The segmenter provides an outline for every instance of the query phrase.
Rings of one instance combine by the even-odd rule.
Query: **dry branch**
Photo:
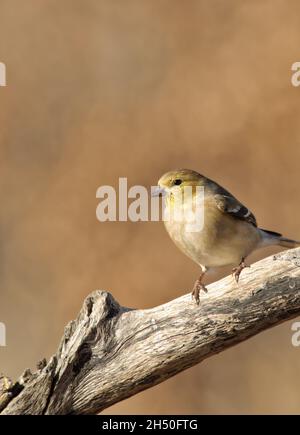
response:
[[[108,292],[96,291],[87,297],[77,319],[67,326],[57,353],[48,363],[42,361],[34,375],[27,370],[15,384],[0,376],[0,414],[94,414],[119,401],[157,384],[213,355],[262,331],[300,314],[300,247],[265,259],[243,272],[238,287],[230,276],[208,286],[208,295],[202,295],[200,308],[193,302],[189,294],[153,309],[137,310],[121,307]]]

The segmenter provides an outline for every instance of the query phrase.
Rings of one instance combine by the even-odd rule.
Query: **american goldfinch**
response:
[[[246,267],[245,260],[250,253],[259,248],[270,245],[278,245],[288,248],[292,248],[300,244],[300,242],[282,237],[279,233],[258,228],[255,216],[229,192],[215,182],[192,170],[186,169],[181,169],[168,172],[159,179],[154,195],[165,195],[165,208],[168,212],[164,222],[168,233],[179,249],[198,264],[201,269],[201,273],[194,285],[192,296],[198,305],[200,290],[207,291],[203,281],[205,273],[210,269],[228,265],[234,265],[232,273],[237,283],[241,272]],[[191,219],[185,211],[189,209],[196,216],[195,202],[201,194],[203,198],[197,202],[201,208],[203,219],[203,225],[196,230],[190,228]],[[190,195],[185,194],[186,190],[193,191]],[[176,206],[181,213],[176,213]]]

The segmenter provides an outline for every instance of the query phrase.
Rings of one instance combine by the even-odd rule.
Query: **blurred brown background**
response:
[[[172,244],[161,223],[99,223],[96,219],[96,189],[103,184],[117,185],[119,176],[127,176],[129,184],[153,185],[164,171],[180,167],[193,168],[220,182],[254,211],[261,226],[299,238],[300,89],[291,86],[291,64],[300,60],[300,3],[296,0],[187,0],[43,0],[0,0],[0,60],[7,65],[7,88],[0,88],[0,191],[2,202],[0,221],[0,320],[7,325],[7,348],[0,348],[0,371],[13,377],[55,351],[66,323],[76,316],[85,296],[96,288],[109,290],[125,306],[150,307],[167,301],[189,291],[199,269]],[[300,409],[299,349],[292,347],[289,322],[206,361],[162,384],[108,409],[107,413],[298,413]],[[252,256],[252,261],[273,252],[266,250]],[[213,280],[225,274],[226,270],[214,276]]]

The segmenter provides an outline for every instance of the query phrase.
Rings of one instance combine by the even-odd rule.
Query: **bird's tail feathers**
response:
[[[269,245],[278,245],[287,248],[291,249],[300,246],[300,241],[298,241],[286,238],[282,236],[282,234],[267,230],[263,229],[260,229],[260,230],[262,234],[262,244],[266,246]]]
[[[280,237],[279,241],[279,245],[290,249],[294,248],[298,246],[300,246],[300,241],[298,241],[290,239],[284,237]]]

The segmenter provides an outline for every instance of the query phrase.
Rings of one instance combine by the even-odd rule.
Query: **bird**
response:
[[[182,252],[199,265],[201,272],[193,287],[192,296],[198,306],[200,302],[200,291],[208,292],[203,282],[204,276],[209,270],[224,266],[233,266],[231,273],[238,284],[242,270],[246,267],[251,267],[246,264],[246,258],[256,249],[272,245],[277,245],[287,248],[293,248],[300,245],[299,241],[286,238],[279,233],[259,228],[254,214],[228,191],[216,182],[193,170],[187,169],[178,169],[166,173],[159,178],[158,185],[153,189],[152,196],[164,196],[164,224],[171,238]],[[191,227],[191,219],[197,220],[196,212],[200,216],[199,209],[202,214],[202,225]]]

